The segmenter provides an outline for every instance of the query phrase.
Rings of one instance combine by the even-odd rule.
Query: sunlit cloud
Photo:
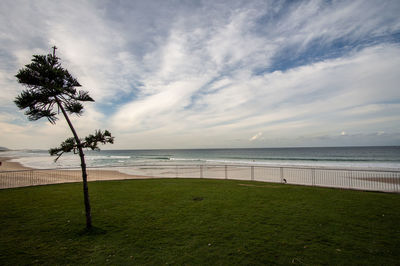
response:
[[[256,134],[249,139],[249,141],[254,141],[262,137],[262,132],[260,132]]]

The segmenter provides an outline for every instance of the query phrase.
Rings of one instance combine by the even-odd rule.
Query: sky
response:
[[[48,54],[55,44],[63,65],[95,99],[95,103],[86,103],[84,115],[71,118],[81,138],[97,129],[108,129],[115,137],[115,144],[104,149],[153,149],[277,147],[357,146],[400,145],[400,1],[235,1],[201,0],[119,1],[38,1],[2,0],[0,5],[0,146],[12,149],[46,149],[57,146],[65,139],[72,136],[62,116],[54,126],[45,119],[32,122],[12,102],[24,88],[14,78],[19,69],[30,63],[33,54]]]

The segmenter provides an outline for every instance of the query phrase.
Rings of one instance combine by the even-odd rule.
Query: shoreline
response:
[[[310,165],[284,164],[264,164],[236,163],[230,162],[224,163],[220,162],[216,163],[211,163],[203,162],[205,163],[175,164],[163,162],[159,163],[147,163],[127,165],[92,166],[86,165],[87,169],[93,171],[114,171],[123,174],[132,175],[118,170],[111,170],[114,168],[122,168],[122,169],[131,167],[152,166],[160,167],[164,166],[168,168],[175,166],[191,167],[202,166],[219,167],[225,166],[241,168],[251,167],[258,168],[274,168],[297,169],[305,169],[347,171],[366,171],[400,172],[400,168],[386,167],[376,167],[344,166],[332,166]],[[24,165],[23,163],[12,161],[23,157],[14,157],[0,156],[0,161],[2,164],[0,167],[0,171],[38,170],[57,171],[72,171],[76,169],[79,170],[80,166],[60,168],[55,167],[51,168],[40,168]]]
[[[360,147],[322,147],[317,149],[312,147],[295,148],[257,149],[248,148],[244,149],[188,149],[184,150],[178,149],[156,150],[117,150],[85,151],[85,156],[87,167],[92,168],[98,167],[102,168],[129,167],[134,167],[138,165],[174,165],[178,166],[185,165],[220,165],[252,167],[289,168],[345,170],[355,170],[400,171],[400,146],[364,146]],[[56,163],[46,150],[10,150],[0,154],[0,157],[13,157],[12,162],[19,162],[23,166],[38,169],[45,169],[80,168],[79,157],[72,154],[66,154]]]
[[[220,161],[200,161],[188,163],[179,163],[179,160],[175,161],[171,160],[172,161],[165,161],[150,163],[135,163],[123,165],[108,165],[94,166],[86,165],[87,169],[92,169],[101,168],[99,169],[125,168],[141,166],[197,166],[201,165],[206,166],[221,166],[244,167],[267,168],[286,168],[326,170],[346,170],[353,171],[351,170],[360,171],[377,171],[400,172],[400,164],[398,167],[382,166],[376,166],[342,165],[344,166],[338,165],[299,164],[281,163],[262,163],[258,161],[254,162],[240,162],[228,161],[224,162]],[[73,166],[40,168],[30,165],[25,165],[21,162],[10,161],[25,158],[20,156],[14,157],[0,156],[0,161],[6,162],[10,170],[62,170],[75,169],[80,168],[80,165]],[[0,171],[2,171],[1,165],[0,167]]]
[[[345,168],[321,167],[291,166],[230,165],[219,164],[209,165],[205,164],[187,165],[183,164],[178,167],[180,165],[162,164],[148,164],[146,165],[138,165],[110,167],[105,166],[100,168],[91,167],[87,167],[88,181],[138,179],[165,178],[195,178],[226,179],[282,183],[284,179],[288,184],[311,185],[319,185],[331,187],[361,189],[387,189],[391,187],[398,192],[400,188],[400,169],[394,169],[359,168],[351,167]],[[19,157],[0,157],[2,164],[0,167],[0,188],[6,188],[50,184],[76,182],[82,182],[82,174],[80,167],[59,169],[55,168],[49,169],[43,169],[27,167],[18,162],[9,161]]]
[[[57,169],[40,169],[23,166],[23,165],[17,162],[10,162],[10,160],[17,158],[5,157],[0,157],[1,164],[0,169],[0,189],[21,187],[52,184],[63,183],[82,182],[82,173],[79,168],[75,170]],[[107,180],[143,179],[147,179],[149,177],[124,173],[113,170],[99,169],[97,170],[87,169],[88,182],[94,181]]]
[[[11,162],[12,159],[16,159],[19,157],[13,158],[15,157],[0,157],[1,166],[0,167],[0,171],[10,171],[29,170],[34,170],[37,168],[33,168],[25,166],[18,162]]]

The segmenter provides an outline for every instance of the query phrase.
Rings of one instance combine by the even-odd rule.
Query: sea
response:
[[[85,151],[85,156],[86,162],[89,167],[108,167],[117,166],[170,164],[171,165],[194,164],[237,164],[271,166],[290,166],[350,168],[379,168],[400,170],[400,146],[391,146],[375,147],[307,147],[285,148],[253,148],[231,149],[184,149],[118,150]],[[62,168],[79,167],[80,163],[78,154],[65,154],[56,162],[54,161],[55,157],[50,156],[47,150],[14,150],[0,153],[0,157],[13,157],[13,161],[18,162],[25,166],[39,169]]]

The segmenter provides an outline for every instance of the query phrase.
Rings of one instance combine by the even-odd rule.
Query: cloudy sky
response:
[[[54,127],[45,120],[30,122],[12,101],[23,88],[14,77],[20,68],[29,63],[33,54],[48,54],[54,44],[58,47],[57,54],[66,68],[73,74],[97,102],[86,104],[85,115],[73,119],[78,132],[82,137],[96,129],[109,129],[116,138],[115,145],[106,147],[116,149],[243,147],[386,145],[400,145],[400,1],[220,1],[216,0],[158,1],[34,1],[3,0],[0,4],[0,146],[16,149],[23,148],[46,149],[57,145],[71,134],[62,118]]]

